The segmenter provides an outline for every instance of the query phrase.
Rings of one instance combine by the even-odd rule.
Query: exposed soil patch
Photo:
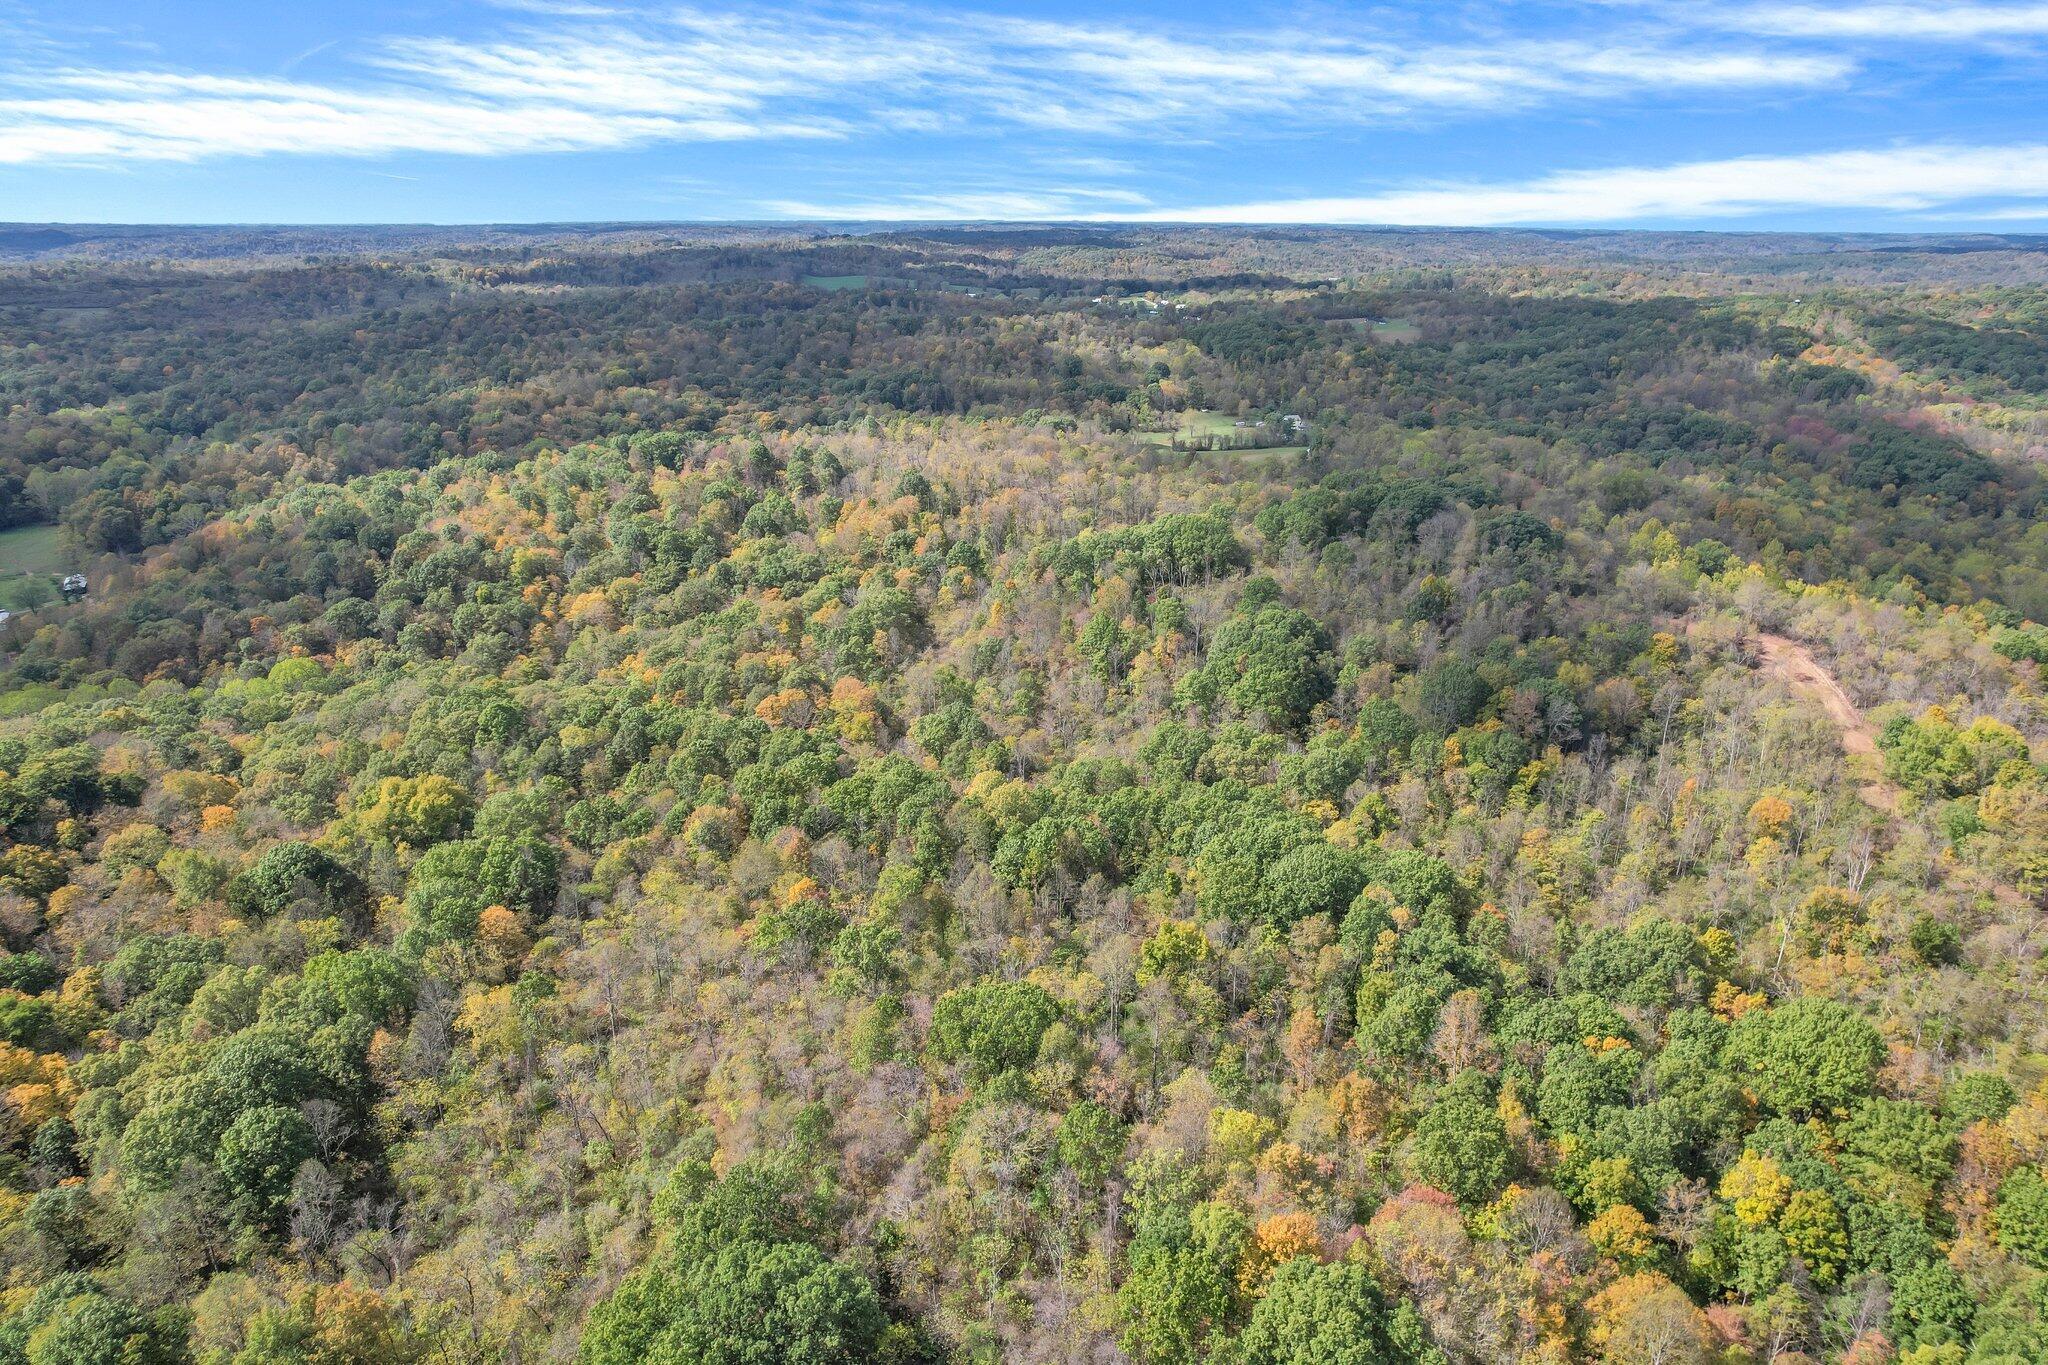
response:
[[[1760,671],[1780,679],[1795,693],[1819,704],[1835,726],[1843,749],[1852,759],[1865,759],[1874,764],[1881,764],[1874,729],[1833,676],[1805,646],[1790,638],[1768,633],[1757,634]],[[1896,813],[1902,793],[1898,787],[1880,778],[1860,784],[1858,794],[1868,805],[1887,813]]]

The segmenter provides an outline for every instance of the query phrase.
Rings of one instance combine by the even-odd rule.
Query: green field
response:
[[[821,276],[809,275],[802,277],[802,283],[808,286],[828,291],[863,289],[869,285],[869,276],[862,275]]]
[[[1281,434],[1280,428],[1272,424],[1266,427],[1238,426],[1234,417],[1209,410],[1181,412],[1177,426],[1169,430],[1143,432],[1141,438],[1150,443],[1165,446],[1193,447],[1204,441],[1215,439],[1228,448],[1265,451],[1290,449],[1299,451],[1301,446],[1285,447],[1266,445],[1266,441],[1278,439]]]
[[[1366,317],[1355,317],[1336,320],[1372,336],[1374,340],[1390,344],[1411,344],[1422,340],[1421,328],[1412,319],[1400,318],[1385,319]]]
[[[64,561],[60,550],[58,528],[53,526],[26,526],[0,532],[0,608],[16,611],[31,609],[56,599],[58,594],[51,576],[62,571]]]
[[[0,531],[0,575],[59,573],[64,566],[59,543],[59,527],[37,524]]]
[[[1177,427],[1170,430],[1146,432],[1143,438],[1155,444],[1169,445],[1214,437],[1229,439],[1246,437],[1255,429],[1235,427],[1235,419],[1206,409],[1181,412]]]

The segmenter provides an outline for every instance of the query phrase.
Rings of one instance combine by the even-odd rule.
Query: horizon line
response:
[[[1569,232],[1605,236],[1632,235],[1898,237],[1975,236],[2012,239],[2048,238],[2048,228],[2017,231],[1961,225],[1905,229],[1834,227],[1619,226],[1572,222],[1407,224],[1371,222],[1095,218],[918,218],[785,218],[372,220],[217,220],[209,221],[82,219],[0,220],[0,232],[76,229],[158,231],[252,230],[497,229],[634,229],[721,228],[776,229],[865,227],[899,232],[920,229],[1037,229],[1261,231],[1310,229],[1334,232],[1377,232],[1407,234],[1454,232],[1493,235]]]

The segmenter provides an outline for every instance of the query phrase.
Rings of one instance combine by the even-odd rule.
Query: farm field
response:
[[[9,575],[33,573],[44,574],[60,572],[63,566],[58,527],[39,525],[19,527],[0,532],[0,574]]]
[[[1422,339],[1421,329],[1413,320],[1405,318],[1387,318],[1357,317],[1340,319],[1361,332],[1372,336],[1374,340],[1389,344],[1414,344]]]
[[[1301,446],[1270,446],[1262,442],[1280,434],[1274,426],[1238,426],[1238,419],[1226,414],[1204,409],[1184,411],[1173,428],[1142,433],[1143,440],[1161,446],[1188,448],[1213,439],[1228,447],[1272,452],[1288,450],[1301,451]]]
[[[59,528],[52,526],[24,526],[0,532],[0,608],[15,611],[30,609],[58,596],[49,577],[61,571],[63,561],[59,541]]]

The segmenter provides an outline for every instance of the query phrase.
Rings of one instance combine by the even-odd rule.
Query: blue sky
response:
[[[1768,0],[1511,0],[1394,5],[1216,3],[652,4],[631,0],[0,0],[0,219],[17,221],[270,222],[1115,218],[1184,221],[2048,231],[2048,3],[1772,3]]]

